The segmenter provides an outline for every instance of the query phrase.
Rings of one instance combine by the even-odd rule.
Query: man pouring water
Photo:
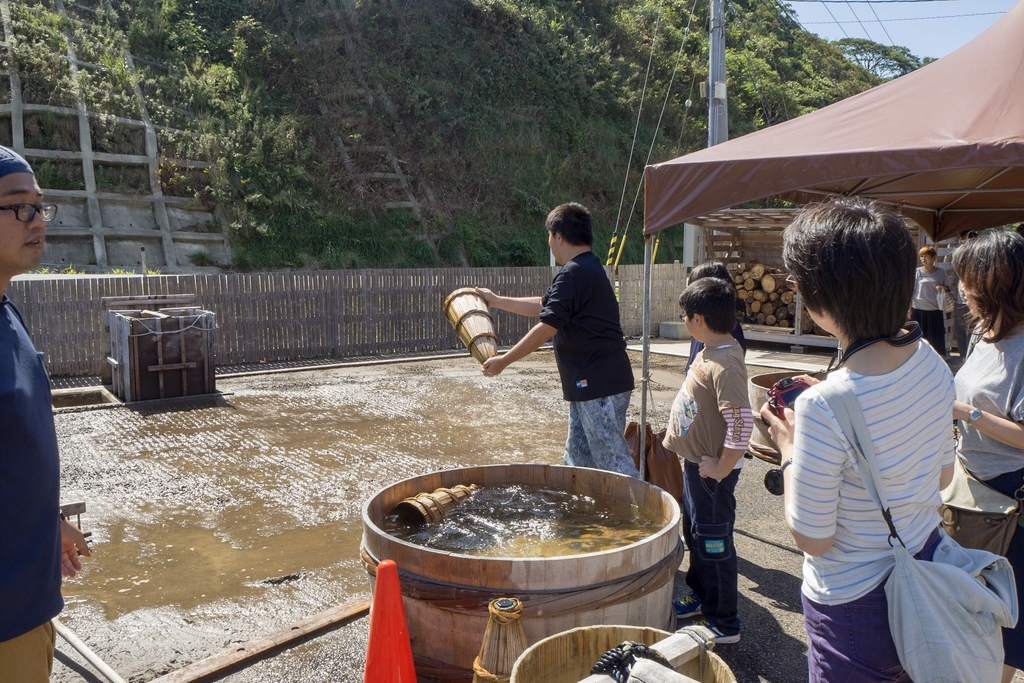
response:
[[[554,208],[545,219],[549,246],[557,262],[563,265],[542,297],[502,297],[483,287],[476,290],[489,306],[524,316],[539,316],[540,321],[504,355],[493,357],[483,363],[482,371],[485,376],[497,376],[509,365],[530,354],[546,342],[552,340],[564,398],[569,404],[569,430],[563,460],[566,465],[598,468],[640,478],[623,436],[627,409],[634,386],[634,379],[620,322],[619,309],[611,284],[599,259],[592,251],[593,236],[591,215],[586,208],[576,203],[567,203]]]

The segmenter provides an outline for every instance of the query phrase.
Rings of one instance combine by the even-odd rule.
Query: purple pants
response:
[[[847,603],[835,605],[822,605],[802,596],[805,625],[809,638],[808,661],[810,683],[910,683],[911,679],[900,664],[889,626],[884,582],[864,596]],[[941,536],[937,529],[930,536],[924,547],[914,558],[930,561]]]

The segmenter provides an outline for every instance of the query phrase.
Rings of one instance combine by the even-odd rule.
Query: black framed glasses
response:
[[[681,321],[685,321],[687,318],[687,314],[684,312],[683,312],[679,314],[679,318]]]
[[[17,220],[24,223],[28,223],[34,220],[37,213],[41,214],[45,222],[52,221],[56,214],[58,207],[54,204],[46,204],[36,205],[25,203],[12,205],[0,206],[0,210],[9,210],[14,212]]]

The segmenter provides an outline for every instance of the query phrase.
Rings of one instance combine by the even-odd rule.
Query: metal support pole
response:
[[[642,324],[642,357],[641,380],[641,416],[639,428],[639,464],[640,476],[642,480],[646,478],[646,465],[645,461],[646,445],[647,402],[649,379],[650,329],[650,310],[653,246],[654,239],[650,236],[645,236],[645,251],[643,285]]]

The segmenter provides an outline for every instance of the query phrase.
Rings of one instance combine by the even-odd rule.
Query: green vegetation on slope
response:
[[[697,88],[707,73],[707,0],[357,0],[355,17],[345,11],[346,0],[114,0],[113,12],[93,11],[93,44],[114,47],[124,41],[135,56],[140,86],[149,99],[165,103],[149,113],[156,123],[189,131],[184,137],[160,132],[164,156],[209,159],[209,175],[168,164],[161,170],[167,192],[208,194],[220,202],[231,228],[237,268],[468,265],[539,265],[548,262],[542,220],[549,208],[564,201],[581,201],[595,213],[599,254],[604,252],[616,220],[625,225],[649,149],[652,161],[666,160],[706,145],[706,105]],[[734,137],[805,113],[871,87],[880,79],[848,59],[838,47],[803,31],[778,0],[732,0],[727,4],[730,131]],[[60,19],[43,0],[16,12],[16,24],[36,26],[38,48],[22,47],[21,68],[36,74],[47,72],[61,87],[48,89],[66,107],[68,76],[41,46],[58,55]],[[430,197],[421,221],[405,210],[384,210],[383,203],[404,198],[366,173],[352,175],[347,150],[388,145],[419,199]],[[89,106],[132,118],[129,75],[107,52],[103,75],[113,95],[103,101],[102,88],[89,85]],[[624,263],[641,261],[640,204],[632,215]],[[629,177],[625,177],[649,57],[652,61]],[[659,249],[659,262],[678,258],[671,230]],[[394,169],[379,161],[368,173],[385,174]],[[46,172],[68,187],[57,166]]]

